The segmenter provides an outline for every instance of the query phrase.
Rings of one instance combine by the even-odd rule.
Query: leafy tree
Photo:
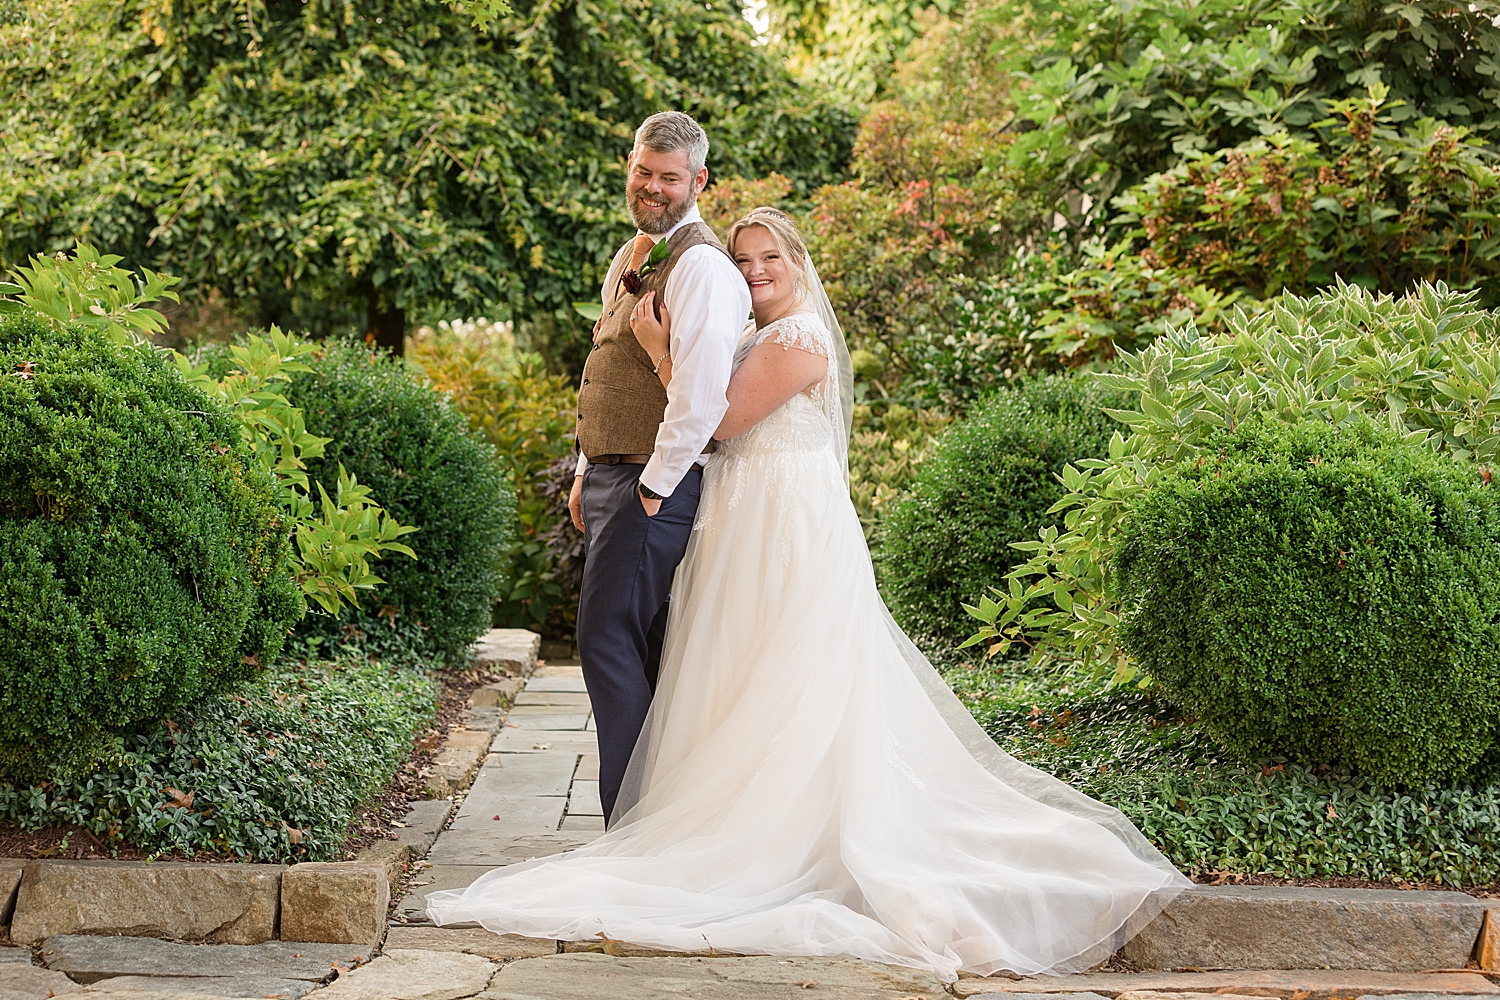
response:
[[[181,273],[189,299],[216,289],[251,322],[332,331],[353,326],[398,349],[407,318],[510,313],[555,362],[570,358],[567,335],[582,329],[567,303],[586,297],[628,229],[621,202],[624,159],[636,123],[665,106],[697,115],[714,139],[711,171],[751,174],[780,170],[804,191],[836,175],[852,142],[852,122],[839,107],[809,99],[765,51],[733,2],[525,2],[480,30],[465,15],[429,0],[39,0],[17,22],[0,25],[0,263],[12,264],[84,237],[122,253],[128,264]]]

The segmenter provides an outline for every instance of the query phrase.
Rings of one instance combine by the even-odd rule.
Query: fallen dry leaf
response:
[[[810,989],[818,985],[817,981],[808,980],[804,980],[796,983],[797,986],[804,990]]]

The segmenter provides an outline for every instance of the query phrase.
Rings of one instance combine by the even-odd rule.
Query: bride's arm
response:
[[[731,378],[727,391],[729,407],[713,436],[720,441],[738,435],[772,414],[795,395],[822,381],[827,375],[828,359],[821,355],[768,341],[753,348]]]
[[[726,392],[729,408],[713,436],[720,441],[738,435],[768,416],[798,393],[823,380],[827,373],[828,359],[822,355],[768,341],[753,348],[734,374]],[[639,343],[657,367],[656,373],[664,388],[672,381],[672,361],[669,353],[670,335],[670,316],[664,301],[660,307],[661,319],[656,321],[652,309],[653,292],[647,292],[638,303],[631,317],[631,327]]]

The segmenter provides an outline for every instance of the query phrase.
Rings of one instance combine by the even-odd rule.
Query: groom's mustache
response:
[[[650,233],[661,233],[669,229],[684,217],[695,199],[691,194],[676,202],[666,196],[643,190],[635,192],[627,192],[627,205],[633,221],[640,230]]]

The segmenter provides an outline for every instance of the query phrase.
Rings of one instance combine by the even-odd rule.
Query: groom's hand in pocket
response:
[[[657,499],[649,499],[643,496],[640,499],[644,510],[648,517],[654,517],[659,511],[663,500]]]
[[[572,521],[578,531],[582,533],[585,529],[581,511],[581,492],[582,476],[575,476],[568,500],[568,507]]]

